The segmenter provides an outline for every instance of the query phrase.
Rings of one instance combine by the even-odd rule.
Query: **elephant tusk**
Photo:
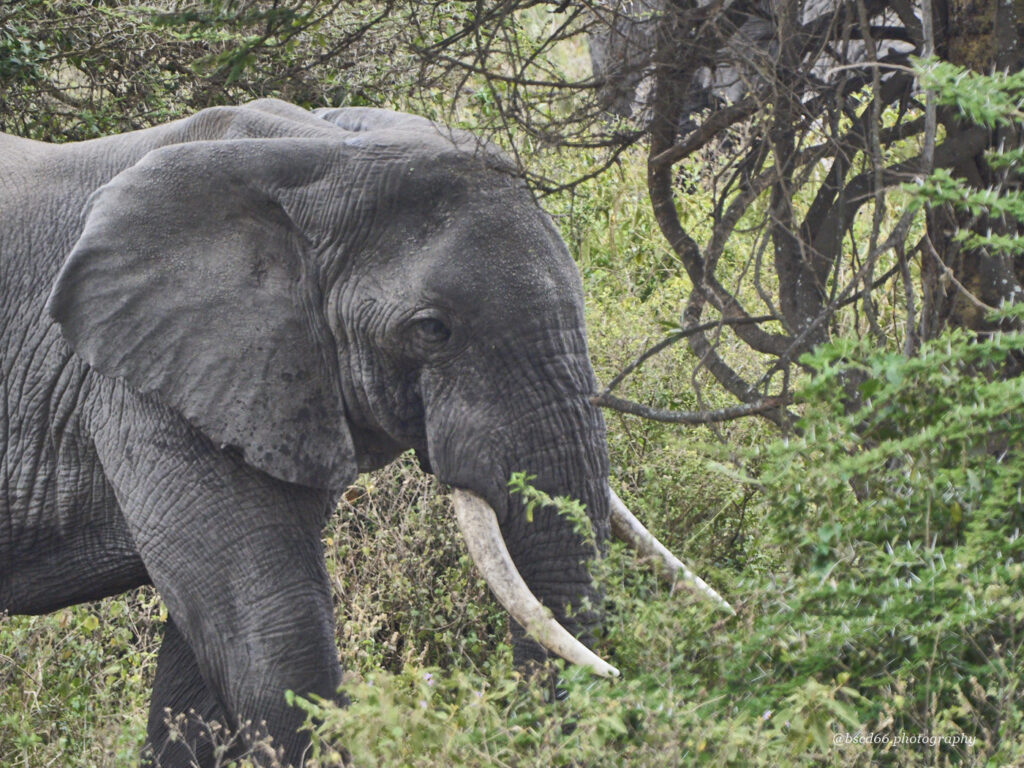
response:
[[[453,496],[456,517],[471,557],[493,593],[512,618],[520,624],[531,637],[547,649],[572,663],[589,668],[592,672],[605,677],[618,677],[619,671],[596,655],[557,622],[550,611],[532,593],[515,566],[504,542],[493,509],[480,497],[468,491],[454,489]]]
[[[712,601],[731,614],[735,615],[735,611],[729,603],[666,548],[661,542],[657,540],[630,511],[614,491],[609,486],[609,491],[612,533],[620,540],[628,544],[640,554],[664,565],[663,572],[673,584],[677,579],[690,587],[701,596]]]

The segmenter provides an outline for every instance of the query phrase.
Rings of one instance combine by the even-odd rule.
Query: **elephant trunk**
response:
[[[468,494],[457,494],[460,523],[466,535],[466,519],[472,519],[471,527],[489,529],[487,548],[495,549],[494,539],[505,552],[491,560],[511,566],[484,565],[474,552],[474,558],[493,591],[512,616],[516,662],[542,660],[548,650],[610,676],[615,670],[583,647],[600,619],[602,597],[589,569],[602,550],[609,533],[608,470],[603,418],[583,396],[552,401],[545,407],[524,408],[501,425],[476,419],[448,430],[431,445],[431,462],[440,479],[461,490],[470,492],[486,503],[477,505]],[[532,476],[531,485],[553,497],[563,496],[582,502],[589,522],[588,531],[550,505],[529,505],[507,488],[513,472]],[[525,607],[517,613],[502,597],[502,584],[514,586],[512,602]],[[553,616],[553,621],[540,622],[551,630],[550,634],[537,633],[537,617]],[[467,534],[471,553],[476,545]],[[490,518],[487,525],[478,522],[482,517]],[[495,521],[501,536],[494,535]]]
[[[472,558],[494,594],[512,617],[516,660],[520,663],[542,659],[548,651],[605,676],[617,676],[617,670],[592,653],[584,644],[600,619],[602,594],[591,577],[590,566],[601,553],[608,535],[615,535],[654,563],[672,583],[685,585],[732,614],[732,607],[673,555],[633,516],[609,486],[604,426],[600,413],[581,398],[567,398],[543,408],[523,409],[530,415],[484,429],[482,420],[434,434],[446,436],[432,444],[438,477],[454,486],[455,512]],[[590,533],[582,533],[579,523],[551,506],[533,506],[508,491],[508,482],[514,471],[533,476],[532,485],[550,496],[561,496],[582,501],[590,526]]]

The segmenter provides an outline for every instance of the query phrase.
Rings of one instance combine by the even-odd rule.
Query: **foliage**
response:
[[[535,477],[524,472],[514,472],[508,484],[510,494],[520,496],[524,503],[524,513],[528,522],[533,522],[533,513],[539,507],[551,507],[572,523],[574,532],[585,541],[594,543],[594,533],[584,505],[578,500],[563,496],[553,497],[531,485]]]
[[[28,137],[50,140],[78,140],[150,126],[204,107],[275,96],[304,105],[366,104],[368,93],[400,89],[407,72],[392,42],[397,21],[389,16],[390,2],[351,4],[327,0],[127,0],[96,2],[89,0],[12,0],[0,6],[0,99],[6,107],[0,115],[0,129]]]
[[[148,705],[146,692],[152,683],[155,666],[161,606],[153,591],[142,591],[136,595],[123,596],[99,603],[65,609],[49,616],[0,618],[0,765],[133,765],[140,747],[140,726],[144,726]]]
[[[1019,122],[1024,115],[1024,72],[997,72],[989,74],[980,74],[940,59],[934,58],[918,65],[922,87],[934,92],[939,104],[955,107],[957,112],[969,122],[990,128]]]
[[[862,344],[835,344],[806,359],[819,372],[805,391],[807,406],[798,434],[765,450],[762,476],[780,544],[787,547],[794,577],[818,587],[804,596],[847,623],[849,630],[828,640],[839,653],[838,668],[850,668],[861,678],[860,693],[871,695],[880,716],[886,710],[881,703],[899,693],[899,706],[887,713],[905,726],[931,721],[990,741],[1005,728],[1011,741],[1020,725],[1007,709],[1020,706],[1020,681],[1009,671],[1021,668],[1020,622],[1024,617],[1024,547],[1021,540],[1024,431],[1015,415],[1024,396],[1022,379],[995,376],[1024,344],[1022,333],[998,333],[978,341],[959,330],[925,345],[917,358],[867,351]],[[864,405],[848,414],[842,394],[855,371]]]
[[[954,239],[973,252],[1018,257],[1024,252],[1024,239],[1019,232],[1024,219],[1024,194],[1019,185],[1019,170],[1024,159],[1024,147],[1007,143],[1005,136],[1002,145],[985,153],[986,164],[998,175],[990,187],[981,188],[944,168],[937,168],[914,193],[918,203],[935,207],[946,206],[972,225],[958,229]],[[923,86],[934,90],[938,103],[951,109],[970,122],[992,130],[1013,129],[1020,121],[1024,104],[1024,72],[983,75],[967,71],[937,59],[918,63]]]
[[[344,668],[359,676],[383,669],[398,673],[408,663],[448,667],[458,664],[482,665],[504,635],[506,620],[502,610],[487,598],[487,587],[476,575],[463,545],[450,505],[436,481],[422,473],[411,456],[405,456],[380,477],[366,477],[361,484],[350,489],[325,534],[327,559],[336,597],[340,654]]]

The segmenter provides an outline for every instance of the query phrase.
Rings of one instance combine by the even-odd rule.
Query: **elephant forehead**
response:
[[[364,198],[366,222],[359,225],[371,245],[362,251],[365,269],[359,283],[370,286],[386,300],[406,305],[396,311],[415,310],[418,305],[434,303],[446,305],[456,313],[465,308],[483,317],[511,317],[521,326],[527,311],[551,325],[555,313],[558,325],[573,326],[582,323],[582,286],[576,267],[550,217],[536,204],[523,182],[505,171],[485,167],[479,160],[461,153],[451,156],[412,156],[378,169],[372,175],[375,191]]]
[[[576,268],[559,236],[546,216],[531,204],[532,209],[524,206],[495,209],[457,223],[447,229],[429,247],[439,266],[426,275],[427,289],[443,295],[447,292],[456,301],[469,306],[485,304],[497,312],[503,308],[517,316],[526,310],[546,316],[552,311],[568,320],[577,321],[582,307],[582,289]]]

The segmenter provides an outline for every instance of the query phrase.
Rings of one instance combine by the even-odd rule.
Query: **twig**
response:
[[[843,289],[803,330],[793,341],[789,348],[773,363],[761,378],[756,386],[764,385],[776,372],[785,368],[796,354],[801,351],[814,329],[831,317],[837,309],[850,303],[861,297],[862,291],[850,297],[849,292],[864,280],[866,271],[863,266]],[[903,215],[891,232],[889,238],[878,247],[877,253],[869,254],[869,258],[875,258],[904,240],[914,217],[915,211],[908,209]],[[897,265],[890,269],[873,284],[874,287],[891,278],[899,269]]]
[[[756,99],[749,98],[743,101],[714,113],[683,143],[675,144],[650,158],[649,163],[654,166],[669,165],[674,164],[689,156],[707,144],[727,128],[757,112],[761,105]]]
[[[730,319],[721,319],[675,331],[643,352],[613,378],[600,394],[602,397],[609,394],[629,375],[649,359],[675,343],[692,335],[723,326],[731,326],[767,322],[777,318],[770,315]]]
[[[904,356],[909,358],[917,352],[919,345],[919,332],[917,324],[917,315],[914,288],[904,244],[900,243],[896,248],[897,264],[899,268],[904,289],[904,298],[906,306],[905,338],[904,343]]]
[[[931,237],[926,234],[924,238],[928,250],[938,265],[942,278],[949,280],[968,301],[976,307],[987,313],[997,312],[997,308],[990,305],[982,301],[957,279],[954,272],[943,260],[932,242]]]

